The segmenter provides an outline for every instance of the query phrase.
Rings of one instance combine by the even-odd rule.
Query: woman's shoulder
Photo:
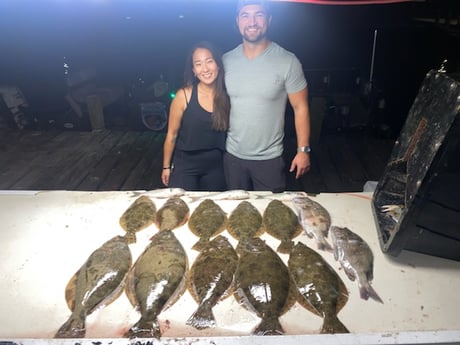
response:
[[[175,101],[178,103],[184,104],[185,105],[189,103],[191,96],[193,88],[192,86],[186,86],[176,90],[175,96],[173,101]]]

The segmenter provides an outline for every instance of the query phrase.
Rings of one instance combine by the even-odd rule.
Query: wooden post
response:
[[[92,130],[100,130],[105,128],[104,116],[102,103],[98,95],[94,94],[86,96],[86,102],[89,114],[90,121]]]

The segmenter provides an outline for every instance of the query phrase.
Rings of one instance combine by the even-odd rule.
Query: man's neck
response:
[[[264,39],[264,40],[257,42],[254,43],[243,40],[243,52],[246,57],[251,60],[262,54],[268,47],[271,43],[268,39]]]

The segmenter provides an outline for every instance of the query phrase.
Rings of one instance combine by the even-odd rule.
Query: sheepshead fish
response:
[[[204,199],[192,213],[188,222],[188,226],[192,233],[199,237],[199,241],[192,246],[192,249],[199,251],[209,242],[210,238],[220,233],[226,228],[227,216],[220,206],[210,199]]]
[[[67,303],[72,312],[71,316],[60,328],[55,335],[55,338],[81,338],[85,336],[86,332],[86,317],[98,308],[104,307],[112,302],[122,293],[127,275],[132,262],[132,258],[130,250],[123,236],[116,236],[102,245],[91,254],[86,261],[77,272],[70,280],[66,288],[66,297]]]
[[[281,241],[281,242],[277,249],[278,252],[288,254],[295,243],[291,240],[302,232],[302,227],[299,223],[297,216],[292,209],[279,200],[273,199],[275,200],[270,201],[263,214],[263,225],[266,232],[277,239]]]
[[[288,300],[290,292],[290,277],[287,267],[275,251],[270,248],[262,239],[255,237],[249,239],[242,246],[237,270],[235,274],[235,285],[236,289],[235,296],[241,305],[249,310],[254,312],[262,320],[252,333],[255,335],[280,335],[285,333],[279,321],[279,317],[287,310]]]
[[[158,319],[158,315],[164,310],[176,302],[185,290],[186,287],[185,280],[188,268],[188,260],[184,249],[172,231],[161,231],[153,236],[150,243],[138,258],[128,274],[126,292],[129,300],[136,309],[140,311],[141,316],[138,322],[134,325],[126,332],[125,336],[131,338],[140,337],[151,338],[153,337],[159,339],[161,335]]]
[[[207,245],[200,253],[194,262],[189,273],[189,291],[199,305],[195,312],[191,316],[185,323],[199,329],[203,329],[216,326],[216,322],[212,309],[220,300],[228,296],[227,294],[231,287],[238,262],[238,257],[234,249],[226,237],[219,235],[207,244]]]
[[[383,303],[382,299],[378,295],[374,289],[370,284],[373,279],[373,254],[367,243],[358,235],[345,227],[331,226],[331,233],[334,249],[334,257],[341,265],[349,279],[353,281],[357,278],[361,298],[365,300],[371,298],[378,302]]]
[[[190,215],[190,211],[188,205],[179,197],[173,197],[166,200],[162,207],[157,211],[155,219],[155,223],[158,227],[160,231],[167,230],[173,230],[181,226],[186,223]]]
[[[343,282],[331,266],[316,252],[300,241],[292,249],[288,262],[288,268],[292,278],[298,290],[298,300],[301,305],[323,318],[323,324],[321,329],[321,333],[350,333],[338,318],[337,314],[347,302],[348,298],[348,292]]]
[[[156,207],[152,200],[147,196],[144,195],[137,198],[122,215],[119,222],[122,228],[127,232],[126,237],[127,243],[136,243],[136,235],[135,233],[151,225],[154,221],[156,211]]]
[[[316,239],[317,247],[321,250],[332,251],[332,246],[326,241],[331,223],[330,213],[319,203],[305,196],[303,197],[294,197],[292,200],[294,207],[297,211],[299,221],[306,233],[308,237]]]
[[[232,237],[239,241],[237,247],[237,251],[239,251],[240,245],[245,242],[250,238],[254,237],[259,236],[264,232],[262,221],[262,216],[256,207],[247,201],[241,201],[237,206],[230,214],[228,218],[227,226],[227,230]]]

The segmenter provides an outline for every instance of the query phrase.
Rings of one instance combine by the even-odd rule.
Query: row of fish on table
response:
[[[140,195],[121,216],[120,225],[126,232],[126,236],[115,236],[93,252],[67,284],[65,295],[71,315],[55,334],[55,338],[80,338],[86,335],[86,317],[94,311],[111,303],[125,291],[129,301],[140,314],[140,318],[124,335],[130,338],[161,338],[161,333],[158,318],[161,312],[175,303],[187,289],[197,303],[197,309],[185,323],[199,330],[217,326],[213,308],[219,301],[233,295],[239,304],[260,318],[260,322],[253,331],[254,335],[285,334],[279,318],[297,302],[310,311],[323,318],[321,333],[349,333],[348,329],[336,316],[348,301],[348,291],[338,274],[318,252],[299,241],[295,244],[294,239],[303,231],[316,241],[318,250],[332,252],[350,280],[357,280],[362,300],[370,298],[383,303],[371,285],[373,277],[373,253],[364,240],[348,228],[331,225],[330,213],[319,203],[302,193],[290,192],[259,197],[271,199],[262,214],[249,200],[250,194],[245,191],[234,191],[206,194],[198,198],[190,198],[188,202],[199,202],[192,213],[184,199],[186,192],[179,189],[163,189]],[[136,242],[136,233],[154,223],[159,230],[133,264],[129,244]],[[190,267],[185,249],[173,232],[187,223],[191,232],[199,238],[191,248],[200,252]],[[241,200],[228,216],[216,201],[228,199]],[[275,250],[259,237],[265,232],[281,242]],[[238,242],[235,248],[222,233],[225,229]],[[158,211],[152,198],[168,198]],[[286,264],[277,253],[289,254]],[[329,232],[332,245],[327,240]]]

